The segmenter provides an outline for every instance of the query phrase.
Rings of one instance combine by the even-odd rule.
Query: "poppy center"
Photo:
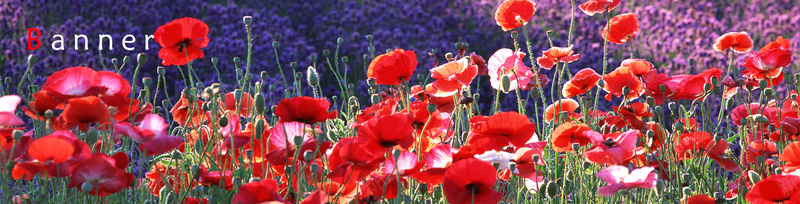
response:
[[[383,141],[379,144],[383,147],[392,147],[396,145],[397,145],[397,143],[393,141]]]
[[[474,194],[479,194],[480,192],[479,185],[474,183],[471,183],[465,186],[465,188],[469,191]]]
[[[416,129],[423,128],[425,124],[424,122],[416,121],[412,123],[412,126]]]
[[[607,138],[606,140],[602,142],[605,145],[610,148],[611,147],[615,146],[618,143],[611,138]]]
[[[179,46],[178,51],[178,52],[182,52],[184,51],[184,47],[188,47],[190,45],[191,41],[192,40],[187,38],[177,44],[176,46]]]

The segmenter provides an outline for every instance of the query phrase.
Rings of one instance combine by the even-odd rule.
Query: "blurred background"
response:
[[[229,85],[225,90],[230,92],[235,81],[234,56],[243,58],[238,66],[243,68],[246,55],[246,34],[242,16],[253,16],[253,50],[252,69],[255,80],[260,80],[259,72],[267,71],[266,84],[276,85],[276,89],[271,94],[282,98],[284,86],[277,65],[273,42],[279,42],[277,49],[280,63],[288,76],[290,71],[303,72],[312,62],[309,56],[315,55],[326,97],[339,94],[333,74],[329,74],[323,50],[336,50],[338,36],[344,39],[339,55],[349,57],[349,80],[366,96],[365,66],[364,54],[368,54],[366,35],[373,34],[376,55],[384,53],[386,49],[399,48],[416,51],[419,58],[418,74],[432,69],[434,57],[442,63],[446,52],[457,52],[454,43],[469,42],[468,52],[475,52],[487,59],[499,48],[513,48],[512,39],[495,24],[493,13],[502,0],[458,0],[316,1],[304,0],[282,1],[217,1],[189,0],[180,2],[161,0],[0,0],[0,60],[2,77],[11,77],[13,85],[26,69],[26,56],[33,53],[40,59],[33,69],[37,75],[36,84],[42,84],[48,75],[60,69],[75,66],[88,66],[97,70],[112,69],[111,59],[129,56],[133,61],[120,73],[130,79],[137,52],[145,52],[151,59],[143,66],[139,76],[156,78],[156,67],[161,65],[157,43],[151,42],[150,50],[144,51],[144,35],[150,35],[161,25],[181,17],[194,17],[207,23],[210,28],[208,47],[204,48],[205,58],[194,61],[193,65],[205,85],[218,82]],[[611,15],[632,12],[638,16],[641,30],[631,44],[609,46],[609,70],[617,67],[632,51],[637,58],[643,58],[655,64],[658,71],[669,75],[698,73],[707,68],[727,66],[726,54],[713,51],[712,45],[716,37],[730,31],[745,31],[751,34],[757,49],[781,35],[791,41],[795,60],[787,72],[797,74],[800,49],[800,9],[798,0],[757,1],[753,0],[700,0],[636,1],[625,0]],[[548,32],[555,46],[565,46],[571,17],[570,0],[535,0],[538,10],[529,24],[533,53],[549,49]],[[603,42],[599,34],[605,22],[605,15],[586,16],[576,7],[586,0],[576,0],[573,42],[580,59],[570,65],[572,74],[586,67],[602,70]],[[26,28],[37,28],[42,31],[44,43],[40,49],[32,51],[27,50]],[[176,66],[165,68],[173,86],[166,87],[172,97],[178,95],[184,85]],[[114,40],[114,51],[98,51],[98,34],[110,34]],[[490,103],[494,92],[489,86],[487,78],[483,78],[480,85],[481,103]],[[73,49],[75,33],[88,35],[90,49],[77,51]],[[65,51],[53,51],[49,46],[55,33],[66,37]],[[135,51],[121,49],[121,40],[125,34],[136,35]],[[219,58],[219,68],[222,76],[218,76],[211,65],[211,57]],[[506,104],[516,104],[514,94],[501,98]],[[735,62],[740,67],[747,55],[740,54]],[[295,61],[299,65],[295,71],[288,65]],[[697,61],[694,67],[689,67],[689,58]],[[427,54],[433,49],[439,50],[435,56]],[[516,105],[509,105],[504,109],[515,110]],[[368,97],[359,97],[365,104]],[[413,76],[412,84],[418,83]]]

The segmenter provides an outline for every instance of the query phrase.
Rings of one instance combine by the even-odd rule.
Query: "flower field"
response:
[[[14,1],[0,2],[0,63],[3,67],[0,89],[0,197],[2,203],[538,203],[800,203],[800,102],[798,98],[800,43],[800,2],[793,0],[763,1],[657,1],[599,0],[334,1],[248,2],[193,0],[178,4],[167,1]],[[117,43],[128,33],[152,35],[148,50],[142,37],[131,51],[116,45],[107,51],[98,36],[107,34]],[[40,29],[41,49],[31,49],[27,28]],[[53,35],[66,35],[65,50],[56,50]],[[86,50],[79,48],[76,34],[87,34]]]

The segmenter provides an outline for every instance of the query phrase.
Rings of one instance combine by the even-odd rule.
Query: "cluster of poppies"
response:
[[[462,46],[443,63],[435,65],[425,73],[433,81],[410,85],[418,64],[416,51],[395,48],[373,58],[367,69],[371,105],[361,109],[355,96],[330,99],[305,96],[287,97],[268,109],[260,83],[225,93],[217,83],[207,87],[186,87],[176,103],[155,107],[148,96],[133,97],[134,86],[115,72],[79,67],[66,68],[49,76],[44,84],[28,97],[9,95],[0,98],[0,170],[9,171],[14,180],[68,177],[68,188],[103,197],[144,184],[153,196],[178,198],[183,203],[214,203],[207,195],[197,194],[211,188],[230,193],[231,203],[374,203],[389,199],[408,199],[408,189],[431,195],[440,194],[450,203],[479,203],[520,202],[514,198],[531,198],[544,194],[549,199],[570,197],[563,179],[553,177],[553,167],[587,169],[606,184],[596,189],[598,195],[611,198],[621,191],[655,188],[685,188],[673,199],[688,203],[710,203],[736,199],[742,193],[750,203],[800,202],[800,102],[794,89],[782,100],[775,91],[784,80],[785,69],[791,62],[790,42],[781,37],[753,52],[754,43],[746,32],[731,32],[721,36],[708,48],[721,52],[749,54],[741,68],[732,64],[727,69],[709,68],[697,74],[667,76],[645,59],[627,58],[615,69],[600,74],[588,67],[571,74],[568,64],[581,59],[572,45],[549,47],[537,58],[519,48],[500,48],[487,60]],[[181,18],[156,29],[154,37],[161,47],[162,64],[191,67],[192,60],[205,56],[201,48],[208,46],[208,25],[197,19]],[[490,86],[498,95],[525,90],[537,93],[553,80],[556,93],[541,113],[528,117],[525,104],[539,101],[520,99],[518,111],[501,111],[496,102],[491,115],[477,115],[473,80],[488,76]],[[707,170],[711,174],[734,172],[718,195],[694,194],[685,182],[693,176],[674,168],[711,160],[722,170]],[[527,36],[526,26],[535,14],[536,4],[529,0],[506,0],[496,9],[495,22],[516,39],[518,27]],[[635,13],[612,16],[599,34],[609,43],[630,43],[640,28]],[[622,0],[590,0],[578,6],[586,15],[610,14]],[[137,176],[128,172],[130,159],[139,159],[150,171]],[[604,100],[622,102],[605,112],[596,106],[600,90],[605,92]],[[16,111],[24,97],[28,101],[20,111],[32,119],[36,129],[26,132],[26,123]],[[307,81],[313,88],[320,83],[312,66]],[[703,103],[723,102],[717,109],[704,110]],[[117,149],[126,145],[139,154],[131,156]],[[583,166],[565,167],[571,158],[577,158]],[[514,184],[524,184],[524,196],[517,195]],[[761,103],[750,103],[753,94],[760,94]],[[538,73],[542,70],[556,69],[553,76]],[[149,82],[145,82],[141,93],[150,93]],[[712,110],[719,110],[717,119],[711,120]],[[139,55],[139,63],[146,61],[146,55]],[[718,127],[724,121],[734,127]],[[790,82],[800,82],[790,75]]]

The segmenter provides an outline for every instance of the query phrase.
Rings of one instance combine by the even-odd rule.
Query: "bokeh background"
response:
[[[514,47],[511,38],[496,25],[492,16],[502,0],[427,0],[347,1],[325,0],[262,1],[142,0],[0,0],[0,60],[2,77],[11,77],[14,85],[26,67],[25,57],[32,53],[40,59],[33,69],[37,75],[36,84],[42,84],[49,74],[66,67],[86,66],[101,70],[112,69],[111,59],[130,56],[135,66],[135,55],[142,51],[151,57],[138,76],[156,77],[156,67],[160,65],[157,43],[151,42],[151,49],[145,52],[143,35],[153,33],[158,26],[180,17],[194,17],[206,22],[210,27],[208,47],[204,48],[205,58],[194,61],[194,66],[206,86],[221,79],[223,84],[235,84],[233,57],[246,57],[246,34],[242,16],[253,16],[253,50],[252,69],[256,80],[260,79],[259,72],[266,71],[270,77],[263,79],[277,88],[271,94],[282,97],[284,88],[277,66],[273,41],[279,42],[278,53],[281,65],[290,77],[290,62],[298,62],[297,72],[303,72],[312,62],[309,56],[316,55],[318,67],[326,66],[323,50],[335,50],[338,36],[344,39],[339,56],[349,57],[350,81],[365,95],[364,54],[368,53],[367,34],[373,34],[377,55],[388,49],[399,48],[416,51],[420,62],[416,72],[423,73],[432,67],[435,56],[441,63],[446,52],[456,52],[454,42],[469,42],[469,52],[473,51],[487,59],[499,48]],[[790,40],[797,60],[800,52],[800,2],[793,0],[760,1],[754,0],[698,0],[638,1],[624,0],[612,14],[632,12],[638,15],[641,31],[631,44],[609,46],[609,69],[613,69],[633,51],[634,55],[654,63],[659,71],[671,74],[693,74],[711,67],[726,67],[726,54],[713,51],[711,47],[716,37],[729,31],[745,31],[751,34],[757,48],[781,35]],[[570,25],[570,0],[535,0],[538,10],[531,21],[532,50],[536,53],[549,48],[548,31],[555,46],[566,46],[567,32]],[[587,16],[575,8],[573,44],[581,59],[569,65],[572,73],[586,67],[602,70],[603,43],[599,34],[606,20],[602,14]],[[27,50],[26,28],[39,28],[43,33],[43,47],[34,51]],[[179,72],[175,66],[166,68],[171,85],[166,88],[175,97],[184,86]],[[327,97],[338,93],[334,77],[326,68],[318,68]],[[115,40],[114,51],[99,52],[97,34],[111,34]],[[89,36],[90,51],[73,50],[75,33]],[[54,34],[66,36],[66,51],[54,51],[49,47]],[[120,40],[128,33],[137,36],[134,52],[121,49]],[[484,77],[481,85],[482,103],[490,103],[493,93]],[[221,76],[217,76],[210,62],[211,57],[219,57]],[[123,69],[123,76],[130,78],[134,67],[129,65]],[[516,104],[514,94],[502,98],[507,104]],[[738,55],[737,66],[743,64],[745,55]],[[796,61],[787,72],[796,74]],[[689,67],[689,58],[697,61],[694,67]],[[440,51],[434,56],[428,54],[433,48]],[[575,0],[576,6],[585,0]]]

